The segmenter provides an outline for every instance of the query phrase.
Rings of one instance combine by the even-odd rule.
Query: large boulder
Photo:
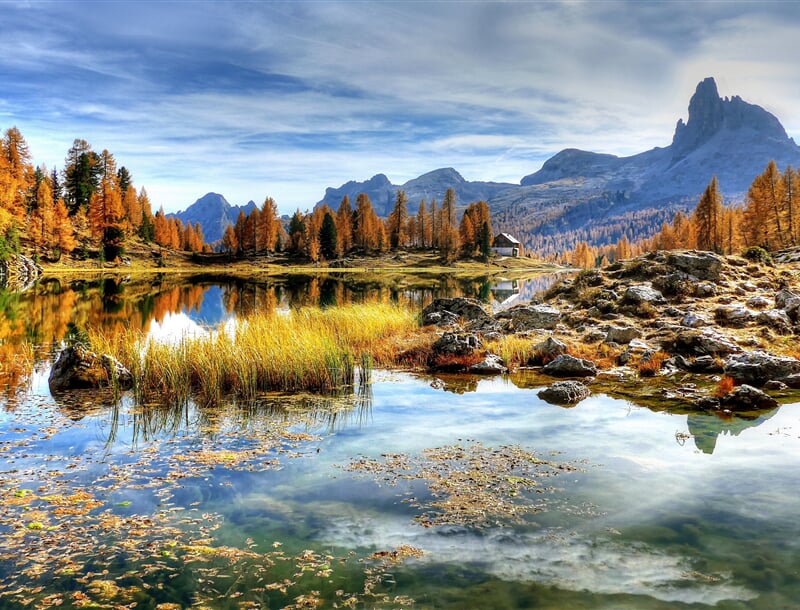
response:
[[[482,348],[482,343],[476,334],[468,333],[452,333],[448,332],[443,334],[433,345],[433,350],[435,354],[442,356],[456,357],[470,355],[477,349]]]
[[[588,397],[591,393],[588,387],[582,382],[575,380],[558,381],[546,388],[538,392],[537,396],[548,403],[560,405],[569,405],[577,403]]]
[[[568,346],[563,342],[552,337],[549,337],[533,346],[533,355],[529,364],[538,365],[544,364],[553,360],[557,357],[567,352]]]
[[[628,302],[636,304],[647,303],[664,303],[665,301],[662,293],[648,285],[644,284],[630,285],[624,293],[624,300]]]
[[[667,260],[667,264],[699,279],[708,280],[718,280],[722,266],[722,259],[718,256],[710,252],[699,252],[691,251],[689,252],[678,252],[670,254]]]
[[[438,298],[422,310],[422,325],[431,325],[444,326],[453,324],[459,321],[470,323],[481,323],[488,322],[492,319],[477,299],[457,297],[453,298]]]
[[[714,311],[715,320],[722,326],[739,327],[744,327],[755,321],[758,315],[756,312],[740,305],[722,305]]]
[[[763,391],[749,385],[745,384],[735,388],[729,393],[720,399],[720,407],[733,411],[746,411],[772,409],[778,407],[778,402]]]
[[[632,326],[618,327],[613,326],[608,328],[606,336],[604,340],[605,343],[616,343],[621,345],[628,344],[634,339],[638,339],[642,337],[642,332],[638,329]]]
[[[557,309],[546,305],[537,304],[533,305],[518,305],[495,315],[495,319],[504,322],[507,330],[517,332],[540,329],[551,330],[554,328],[561,318],[561,312]]]
[[[770,381],[783,381],[793,375],[800,373],[800,360],[792,357],[786,357],[776,356],[759,350],[729,356],[724,365],[724,373],[740,384],[747,384],[759,387]]]
[[[480,375],[493,375],[505,373],[508,370],[505,366],[501,357],[495,354],[487,354],[483,361],[477,363],[472,365],[468,368],[468,372]]]
[[[665,351],[695,356],[708,355],[725,355],[743,351],[736,343],[729,338],[711,329],[703,329],[701,330],[687,330],[679,332],[672,338],[664,343]]]
[[[133,387],[133,378],[129,370],[114,358],[108,355],[99,355],[79,344],[69,346],[61,351],[52,369],[48,380],[51,391],[55,392],[76,389],[96,388],[114,385],[123,390]]]
[[[780,332],[787,334],[791,331],[792,323],[787,313],[781,309],[772,309],[758,313],[757,323],[777,329]]]
[[[548,375],[559,377],[588,377],[597,375],[597,369],[594,363],[588,360],[577,358],[568,354],[564,354],[559,356],[547,364],[542,368],[541,372]]]

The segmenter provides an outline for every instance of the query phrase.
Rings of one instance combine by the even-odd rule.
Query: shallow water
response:
[[[338,399],[276,397],[259,404],[206,413],[189,405],[185,410],[136,410],[127,402],[83,415],[49,396],[43,370],[33,378],[29,400],[0,416],[0,450],[3,454],[0,531],[0,607],[21,607],[25,599],[42,608],[59,599],[69,606],[83,599],[115,605],[204,604],[210,607],[302,607],[311,592],[323,607],[334,607],[353,594],[353,607],[480,608],[765,608],[796,607],[800,594],[796,489],[800,488],[800,405],[785,405],[746,428],[711,416],[658,414],[625,401],[595,395],[569,410],[541,402],[533,389],[519,389],[512,378],[478,381],[474,392],[449,393],[427,378],[382,371],[360,395]],[[580,466],[545,482],[557,488],[536,498],[544,508],[518,522],[466,527],[450,524],[423,527],[414,519],[421,509],[405,501],[408,492],[424,504],[431,499],[419,480],[390,485],[380,476],[346,469],[353,460],[397,453],[420,457],[426,449],[476,444],[489,448],[514,445],[556,462]],[[383,565],[370,554],[410,546],[423,554]],[[98,505],[89,508],[73,498],[82,491]],[[374,567],[381,580],[364,594]],[[103,589],[97,582],[117,582],[121,591]],[[284,594],[277,588],[285,577],[294,582]],[[131,520],[112,527],[112,517]],[[720,430],[710,453],[708,439]],[[58,564],[70,555],[69,570]]]

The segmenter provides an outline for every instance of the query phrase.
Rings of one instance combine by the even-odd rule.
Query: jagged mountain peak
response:
[[[776,117],[761,107],[744,101],[738,96],[723,99],[719,95],[714,77],[708,77],[699,83],[694,94],[691,98],[688,109],[688,119],[685,124],[682,118],[678,120],[672,143],[673,159],[678,160],[702,146],[724,129],[731,130],[749,129],[758,133],[762,137],[778,141],[785,141],[789,139],[784,129]]]

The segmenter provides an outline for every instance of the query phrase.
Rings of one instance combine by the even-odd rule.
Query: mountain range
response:
[[[780,168],[800,166],[800,147],[789,137],[777,118],[761,107],[744,101],[738,96],[720,98],[714,78],[707,78],[699,83],[689,102],[687,120],[678,119],[671,144],[631,156],[623,157],[569,148],[561,151],[545,162],[539,170],[523,177],[519,184],[467,181],[453,168],[438,169],[400,185],[393,185],[383,173],[364,181],[350,181],[337,188],[329,187],[317,205],[326,204],[335,210],[345,194],[354,202],[359,193],[367,193],[378,215],[386,216],[391,211],[397,190],[405,190],[412,215],[420,199],[441,201],[447,188],[454,188],[460,206],[482,199],[490,203],[495,229],[514,233],[529,248],[544,254],[573,247],[577,241],[584,240],[597,245],[615,242],[624,235],[633,240],[651,235],[678,210],[691,210],[712,177],[717,176],[725,201],[742,201],[754,177],[761,173],[772,158]],[[202,223],[207,239],[224,230],[224,222],[234,222],[239,208],[228,205],[220,195],[219,210],[215,213],[208,194],[179,215],[196,218]],[[208,213],[209,229],[193,208],[202,203]]]

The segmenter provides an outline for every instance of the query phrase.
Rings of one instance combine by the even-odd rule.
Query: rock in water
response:
[[[577,358],[570,355],[564,354],[559,356],[543,367],[541,372],[548,375],[560,377],[588,377],[597,375],[597,369],[594,363],[588,360]]]
[[[538,392],[537,396],[543,400],[552,404],[564,405],[577,403],[589,396],[591,392],[587,386],[580,381],[572,380],[557,382],[546,388]]]
[[[131,373],[119,361],[108,355],[98,355],[80,344],[66,347],[59,355],[51,370],[48,382],[51,391],[55,392],[76,389],[97,388],[111,385],[112,380],[116,380],[117,386],[121,389],[130,389],[133,385],[133,379]]]

